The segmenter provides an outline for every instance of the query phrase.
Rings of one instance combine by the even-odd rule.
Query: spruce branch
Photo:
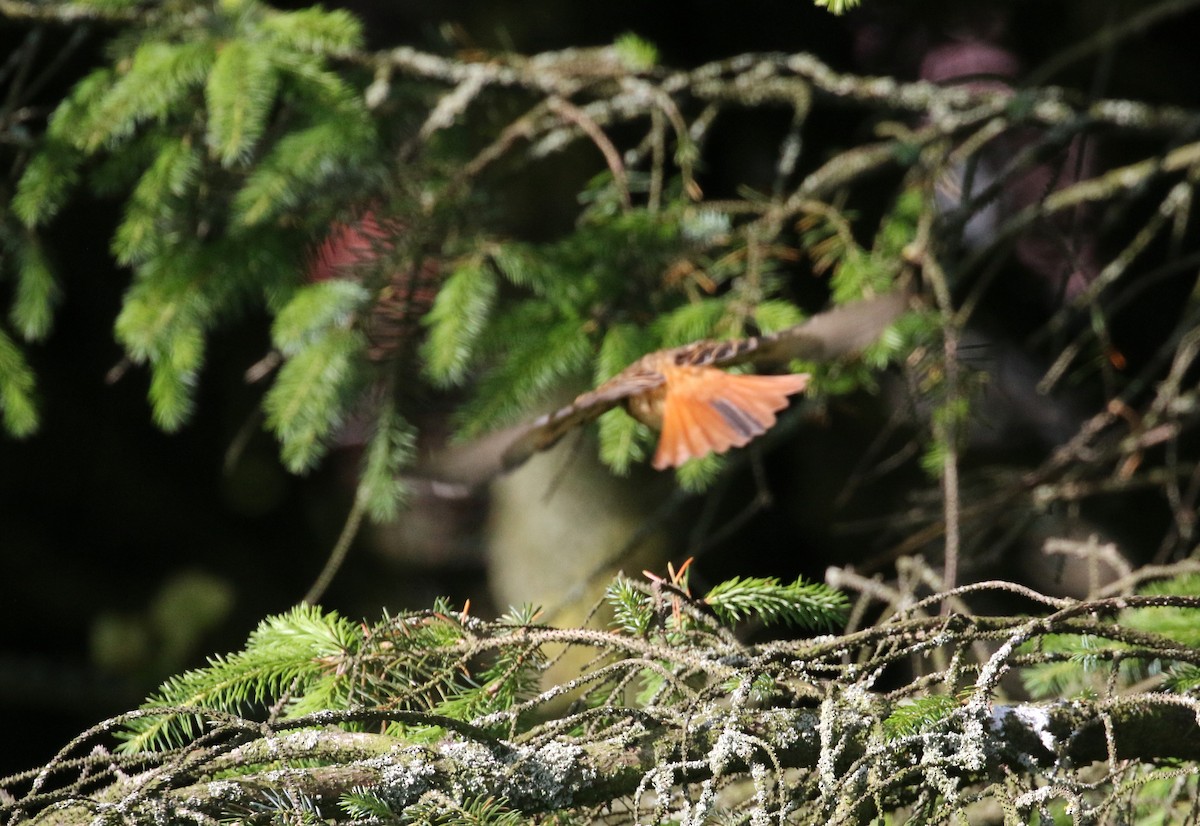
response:
[[[79,181],[78,167],[82,161],[82,155],[69,145],[51,139],[44,147],[25,167],[12,202],[13,213],[28,227],[34,227],[46,222],[60,210]]]
[[[152,41],[145,43],[136,50],[127,70],[114,76],[106,89],[88,107],[73,141],[78,149],[93,155],[103,148],[111,148],[130,138],[141,124],[177,113],[186,101],[186,96],[200,85],[211,70],[215,56],[213,44],[202,40],[194,42],[174,43]]]
[[[347,327],[355,314],[361,311],[369,299],[368,291],[359,283],[344,279],[331,279],[299,287],[277,313],[272,324],[272,339],[276,347],[286,356],[294,355],[332,330]]]
[[[124,218],[115,233],[112,244],[113,252],[118,262],[125,265],[141,263],[178,240],[188,228],[179,225],[177,217],[180,200],[188,195],[201,170],[202,159],[189,136],[179,140],[166,140],[154,160],[134,186],[126,205]]]
[[[36,430],[39,419],[34,397],[35,379],[32,371],[16,343],[0,329],[0,416],[8,433],[18,438],[30,435]]]
[[[267,425],[275,432],[281,444],[283,461],[294,472],[308,471],[317,463],[327,448],[327,441],[344,417],[348,400],[359,386],[363,340],[356,331],[335,327],[301,349],[285,362],[264,401]]]
[[[600,417],[598,430],[600,459],[617,475],[626,475],[634,463],[643,460],[648,454],[651,431],[632,417],[612,411]],[[597,351],[594,381],[597,386],[611,378],[651,349],[650,338],[642,328],[630,323],[610,325]]]
[[[399,412],[394,403],[386,403],[376,417],[376,428],[367,446],[357,496],[364,500],[367,514],[379,524],[396,518],[405,502],[408,490],[402,476],[402,470],[412,464],[416,451],[416,430]]]
[[[327,9],[315,7],[282,12],[269,10],[261,22],[262,31],[279,46],[290,51],[332,56],[347,54],[362,47],[364,39],[361,22],[351,12],[341,9]]]
[[[53,322],[53,313],[61,295],[61,288],[40,241],[32,235],[11,239],[17,262],[17,281],[15,295],[10,313],[12,325],[23,339],[30,342],[39,341],[49,335]]]
[[[441,285],[432,307],[421,323],[429,327],[429,334],[421,348],[426,373],[436,384],[444,386],[463,383],[472,359],[475,343],[483,332],[494,308],[498,286],[492,267],[480,258],[473,258],[454,270]]]
[[[1027,813],[1038,767],[1057,766],[1056,783],[1101,822],[1112,805],[1150,805],[1140,790],[1174,762],[1200,760],[1195,733],[1199,708],[1190,695],[1140,691],[1109,679],[1091,697],[1035,703],[1001,697],[1000,674],[1057,661],[1049,643],[1063,635],[1088,634],[1095,662],[1171,663],[1185,675],[1200,664],[1197,651],[1155,631],[1131,631],[1123,619],[1150,606],[1195,610],[1197,598],[1168,593],[1066,603],[1033,617],[935,617],[906,611],[871,629],[842,636],[748,646],[710,623],[661,627],[646,611],[655,590],[617,581],[609,595],[627,610],[616,631],[530,626],[531,609],[494,621],[478,620],[445,604],[363,626],[308,606],[269,620],[251,635],[244,650],[167,683],[146,709],[111,723],[132,727],[119,756],[77,757],[108,724],[77,740],[40,774],[6,779],[6,815],[52,818],[74,810],[197,813],[220,819],[253,806],[305,801],[315,815],[341,823],[365,806],[395,813],[417,805],[437,818],[462,816],[463,788],[525,817],[548,814],[586,818],[623,798],[678,814],[715,782],[727,788],[713,815],[753,817],[784,807],[802,817],[854,822],[909,805],[933,772],[955,777],[957,801],[1008,795],[1007,804]],[[565,645],[591,651],[582,672],[561,684],[545,685],[546,651]],[[883,670],[919,660],[948,665],[896,693],[875,686]],[[248,718],[251,709],[276,703],[288,698],[283,717]],[[980,640],[1000,645],[979,661],[969,653]],[[716,593],[745,593],[744,581],[716,587]],[[1084,774],[1071,768],[1096,761],[1109,768]],[[947,594],[933,594],[926,607],[946,603]],[[652,788],[659,802],[636,801]],[[951,808],[922,822],[943,822]],[[1183,580],[1162,590],[1189,589]]]
[[[224,166],[230,167],[247,161],[264,133],[280,80],[269,49],[260,44],[235,39],[221,49],[207,77],[205,93],[208,115],[206,141],[210,149]]]
[[[777,578],[767,577],[763,578],[747,577],[728,580],[710,589],[703,601],[726,622],[730,623],[756,615],[765,625],[777,622],[809,628],[831,629],[839,626],[844,621],[848,603],[844,595],[820,583],[809,583],[800,578],[789,584],[781,584]]]

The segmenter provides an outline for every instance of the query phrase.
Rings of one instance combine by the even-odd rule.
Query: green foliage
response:
[[[1170,669],[1165,678],[1165,684],[1170,691],[1182,694],[1193,693],[1200,688],[1200,666],[1189,664],[1178,664]]]
[[[269,52],[256,43],[234,40],[221,49],[208,76],[206,90],[208,117],[206,143],[223,166],[230,167],[247,161],[263,134],[277,91],[280,79]]]
[[[179,260],[180,268],[175,270],[146,267],[143,279],[131,286],[116,322],[116,335],[136,364],[150,363],[151,371],[150,397],[155,420],[166,429],[175,429],[184,423],[191,411],[192,393],[204,355],[204,325],[210,309],[196,282],[188,278],[182,266],[199,259],[184,255]],[[159,266],[168,267],[170,262],[156,261]]]
[[[531,645],[526,647],[506,646],[499,649],[490,663],[472,675],[472,679],[458,683],[431,709],[433,713],[457,720],[476,720],[494,712],[506,710],[536,695],[542,671],[548,659],[537,645]],[[439,728],[433,727],[427,731],[435,736],[443,734]]]
[[[1094,643],[1086,637],[1063,636],[1040,638],[1035,647],[1040,653],[1056,655],[1054,660],[1022,671],[1023,685],[1032,697],[1041,698],[1081,692],[1085,690],[1086,678],[1080,663],[1073,658],[1075,654],[1082,651],[1086,652]],[[1035,646],[1029,644],[1031,651]]]
[[[1036,644],[1030,643],[1022,650],[1036,650],[1047,657],[1047,661],[1023,670],[1022,675],[1026,688],[1032,696],[1040,698],[1095,694],[1112,681],[1121,686],[1131,685],[1149,676],[1162,677],[1164,684],[1173,691],[1189,692],[1200,682],[1196,666],[1186,663],[1154,661],[1148,664],[1135,657],[1127,656],[1129,645],[1086,634],[1060,634],[1041,637]],[[1200,640],[1200,609],[1172,606],[1127,608],[1119,613],[1117,621],[1121,626],[1171,640],[1181,646],[1195,647]],[[1148,596],[1200,597],[1200,575],[1184,574],[1150,583],[1138,592]]]
[[[782,329],[802,319],[789,297],[781,266],[796,256],[756,214],[707,204],[691,176],[702,147],[670,91],[652,97],[655,140],[617,150],[627,169],[610,163],[578,195],[583,208],[573,231],[540,243],[492,240],[485,216],[498,199],[478,173],[480,139],[509,152],[499,132],[458,134],[458,117],[438,118],[439,110],[502,112],[491,92],[507,84],[439,88],[440,80],[371,69],[360,24],[350,13],[313,7],[283,12],[257,0],[184,5],[133,16],[126,0],[91,0],[90,7],[115,13],[105,64],[80,80],[49,118],[41,142],[20,171],[13,212],[24,228],[44,228],[82,187],[119,204],[120,219],[108,248],[133,275],[114,329],[131,362],[146,366],[153,419],[170,431],[189,421],[210,337],[228,323],[263,309],[273,316],[272,341],[285,360],[262,404],[287,468],[303,473],[319,462],[341,423],[362,414],[375,434],[364,457],[361,497],[373,519],[393,516],[404,495],[396,472],[412,459],[414,435],[403,407],[416,374],[439,387],[466,387],[469,398],[458,417],[464,433],[475,434],[545,407],[555,395],[609,377],[646,352],[703,338]],[[305,249],[337,220],[368,208],[395,221],[377,259],[322,284],[305,283]],[[413,310],[411,337],[392,364],[363,335],[379,318],[381,289],[426,255],[446,270],[427,314]],[[19,337],[34,342],[49,334],[61,282],[34,240],[21,248],[10,318]],[[570,74],[592,59],[603,71],[650,83],[659,58],[653,44],[627,33],[607,49],[557,53],[531,70]],[[602,417],[600,456],[617,474],[646,459],[654,438],[644,426],[618,413]],[[837,298],[881,289],[897,271],[844,243],[833,281]],[[29,368],[10,342],[3,388],[10,431],[36,427]],[[531,159],[581,137],[569,117],[530,124]],[[896,254],[910,216],[898,207],[881,226],[877,258]],[[679,484],[696,491],[710,484],[723,463],[711,457],[680,469]],[[853,256],[872,258],[870,272],[854,274]]]
[[[483,349],[489,353],[505,353],[505,359],[481,380],[476,397],[467,408],[468,432],[478,432],[506,420],[510,420],[539,402],[564,379],[581,372],[591,356],[591,342],[583,326],[576,320],[555,321],[543,304],[531,303],[515,307],[505,316],[496,320],[483,338],[487,341]]]
[[[923,312],[908,312],[902,315],[886,328],[877,340],[866,347],[860,357],[861,363],[871,370],[878,370],[909,353],[926,348],[939,340],[941,333],[940,322],[933,310]]]
[[[446,382],[471,367],[484,369],[475,401],[466,411],[465,422],[470,433],[485,429],[545,401],[546,393],[566,378],[580,377],[591,363],[593,375],[619,370],[615,340],[609,344],[603,367],[593,360],[602,349],[607,327],[629,324],[633,312],[644,312],[648,291],[666,263],[686,247],[679,230],[679,216],[636,209],[614,215],[597,206],[586,214],[573,234],[546,244],[505,243],[491,251],[491,259],[502,277],[522,292],[509,301],[493,301],[494,284],[469,270],[453,286],[453,293],[435,304],[427,356],[433,375]],[[661,339],[645,338],[634,349],[661,347]],[[596,316],[611,319],[603,328],[595,322]],[[463,311],[457,318],[451,310],[456,307]]]
[[[348,327],[354,315],[365,306],[370,297],[366,289],[358,282],[341,279],[331,279],[299,287],[278,312],[272,325],[272,341],[287,356],[295,355],[306,346],[326,335],[332,330]]]
[[[368,126],[361,117],[339,118],[332,113],[312,126],[290,132],[265,153],[234,198],[231,207],[235,222],[242,227],[255,227],[280,219],[303,202],[316,196],[322,186],[336,178],[336,170],[366,156],[374,149],[373,136]]]
[[[134,719],[123,736],[122,752],[131,753],[175,747],[201,734],[206,712],[244,715],[282,703],[282,720],[322,711],[380,708],[420,710],[439,717],[468,722],[520,706],[538,693],[543,672],[551,661],[544,650],[545,642],[528,637],[539,612],[532,605],[517,609],[489,624],[454,611],[442,600],[431,611],[407,612],[368,625],[356,623],[318,607],[303,605],[263,621],[237,653],[210,658],[208,665],[169,679],[143,707],[147,713]],[[846,599],[827,587],[800,582],[782,586],[770,579],[734,580],[714,586],[704,601],[724,622],[732,623],[752,615],[764,621],[826,627],[842,620]],[[661,622],[661,601],[643,586],[620,577],[608,587],[607,596],[622,634],[642,639],[660,627],[670,640],[690,628],[712,634],[711,620],[688,604],[685,622],[667,625]],[[392,735],[424,743],[443,734],[443,726],[403,721],[388,725]],[[651,671],[645,674],[651,694],[665,686]],[[485,647],[476,647],[474,640],[490,640]],[[758,691],[771,691],[768,681]]]
[[[289,789],[280,790],[270,789],[264,795],[264,800],[255,807],[257,817],[271,817],[271,822],[293,824],[297,826],[322,826],[327,822],[323,819],[319,800],[315,797],[300,791]]]
[[[888,292],[907,266],[908,248],[916,238],[921,217],[930,209],[927,192],[915,187],[901,190],[876,230],[869,250],[857,242],[852,227],[855,216],[826,206],[812,209],[799,223],[805,245],[818,273],[829,271],[834,302],[838,304],[859,298]],[[931,345],[941,334],[940,322],[932,312],[906,314],[864,351],[856,368],[835,364],[826,369],[813,365],[815,391],[836,394],[872,384],[871,371],[880,369],[900,354]],[[968,381],[948,395],[940,382],[945,368],[935,366],[927,368],[922,396],[935,398],[933,437],[925,442],[920,462],[927,474],[936,479],[942,474],[954,440],[958,438],[969,415],[973,385]]]
[[[958,699],[949,695],[932,694],[899,702],[883,723],[884,733],[890,740],[925,732],[936,728],[954,711],[961,706]]]
[[[264,399],[267,425],[280,441],[284,463],[294,472],[304,472],[311,469],[325,453],[328,439],[343,420],[344,412],[360,386],[364,340],[358,331],[334,327],[296,351],[281,368],[274,384]]]
[[[71,138],[76,148],[90,155],[104,148],[113,148],[132,136],[139,125],[154,121],[163,122],[172,115],[182,115],[187,95],[203,83],[215,60],[215,44],[206,39],[181,43],[155,39],[146,40],[135,49],[126,67],[109,76],[111,81],[105,90],[80,113],[77,129],[72,131]]]
[[[448,386],[464,382],[475,343],[482,333],[495,304],[498,286],[494,271],[487,261],[476,255],[470,258],[452,272],[441,286],[432,308],[423,321],[430,329],[422,350],[426,373],[436,385]]]
[[[630,323],[613,324],[607,329],[597,352],[593,380],[597,386],[609,380],[652,349],[653,340],[644,329]]]
[[[648,453],[647,446],[652,443],[653,437],[650,429],[618,409],[603,415],[599,422],[599,448],[601,460],[617,475],[626,475],[632,464],[643,460]],[[610,326],[604,336],[596,356],[594,382],[600,385],[649,351],[651,340],[646,331],[634,324],[624,323]]]
[[[279,46],[291,52],[336,55],[361,47],[363,40],[362,26],[359,20],[346,10],[311,7],[288,12],[267,11],[261,22],[262,33]]]
[[[801,322],[803,315],[791,302],[775,296],[782,283],[773,277],[761,281],[757,292],[732,290],[712,296],[698,295],[692,280],[708,289],[715,283],[740,276],[728,262],[710,265],[694,251],[697,243],[730,243],[728,220],[699,221],[710,213],[689,209],[657,212],[615,209],[608,200],[596,194],[573,234],[546,244],[503,243],[489,251],[497,272],[520,292],[515,295],[500,289],[475,261],[449,276],[427,321],[431,332],[423,351],[427,372],[439,383],[456,383],[474,370],[481,375],[463,418],[466,432],[477,434],[544,402],[551,388],[583,372],[590,359],[594,384],[598,384],[649,351],[695,341],[744,334],[746,322],[753,318],[759,329],[770,332]],[[644,460],[652,436],[645,427],[618,412],[600,418],[600,457],[616,473],[625,474],[633,463]],[[689,490],[704,490],[723,466],[720,459],[708,458],[685,465],[678,473],[679,483]],[[665,269],[692,274],[666,281],[659,274]],[[847,388],[862,385],[862,372],[846,379]],[[649,324],[644,317],[647,303],[658,308]]]
[[[144,707],[149,710],[167,707],[193,707],[198,711],[213,708],[240,714],[251,707],[267,705],[290,692],[292,713],[303,707],[326,704],[336,699],[339,677],[334,666],[361,644],[361,634],[356,624],[316,607],[301,605],[290,612],[265,619],[250,636],[244,649],[238,653],[210,658],[207,667],[186,672],[167,681]],[[123,736],[122,751],[129,753],[166,748],[194,738],[203,728],[203,718],[192,714],[147,715],[132,721]]]
[[[757,326],[762,333],[767,334],[777,332],[799,324],[804,321],[804,314],[792,302],[776,299],[761,301],[754,309],[754,319]]]
[[[965,396],[955,396],[947,399],[932,411],[933,432],[940,436],[929,443],[921,459],[922,468],[933,478],[940,478],[944,470],[946,458],[951,445],[946,439],[951,439],[962,433],[962,428],[967,422],[970,412],[970,400]]]
[[[518,826],[529,822],[528,818],[520,811],[511,809],[505,800],[471,795],[447,807],[444,802],[418,804],[407,809],[403,814],[406,822],[436,826]]]
[[[141,4],[145,0],[76,0],[79,6],[96,9],[104,11],[117,11],[132,8]]]
[[[18,437],[28,436],[36,430],[38,423],[38,414],[33,396],[35,381],[33,373],[17,345],[0,328],[0,411],[5,429],[12,435]]]
[[[655,436],[650,428],[620,410],[611,410],[601,416],[598,423],[599,453],[601,459],[613,473],[619,476],[627,475],[633,464],[644,461],[650,454],[649,446],[653,444]]]
[[[834,303],[840,304],[866,296],[888,292],[905,265],[905,249],[916,237],[918,219],[928,207],[925,193],[917,189],[908,189],[900,192],[890,210],[882,219],[876,231],[871,248],[867,249],[857,242],[851,225],[856,217],[853,213],[842,213],[827,205],[809,212],[798,222],[804,245],[818,273],[829,271]]]
[[[627,33],[618,37],[614,43],[613,47],[625,65],[632,71],[644,71],[653,68],[658,62],[658,51],[656,46],[632,33]]]
[[[10,313],[10,319],[14,327],[25,341],[40,341],[48,335],[53,323],[53,311],[60,297],[60,288],[40,242],[35,238],[13,238],[17,271],[15,296]]]
[[[129,265],[143,262],[156,252],[163,254],[186,237],[186,227],[175,224],[180,208],[180,199],[187,196],[200,171],[202,158],[193,146],[191,138],[186,136],[182,139],[165,141],[156,157],[132,191],[126,205],[124,219],[118,227],[113,240],[113,252],[120,264]]]
[[[950,452],[948,443],[942,440],[934,440],[927,445],[920,458],[921,469],[931,478],[941,478]]]
[[[186,25],[171,15],[148,15],[135,36],[118,37],[112,43],[112,62],[82,79],[49,119],[45,141],[23,170],[13,202],[15,215],[30,228],[51,221],[77,186],[85,182],[107,197],[124,197],[123,215],[110,244],[118,262],[134,268],[134,280],[116,322],[116,334],[133,362],[150,366],[149,395],[156,423],[169,430],[183,425],[191,414],[194,388],[204,361],[205,340],[215,327],[297,279],[294,219],[282,217],[303,201],[327,196],[324,187],[342,164],[373,165],[375,133],[357,90],[325,65],[326,55],[361,46],[359,25],[350,14],[313,8],[282,13],[256,2],[197,7]],[[335,337],[314,348],[301,365],[284,371],[286,386],[271,394],[276,414],[305,399],[325,408],[305,412],[298,424],[277,423],[291,467],[309,467],[320,451],[315,448],[341,414],[327,405],[346,388],[348,343]],[[24,337],[32,340],[47,334],[57,298],[57,280],[33,243],[25,246],[12,318]],[[318,329],[329,322],[297,296],[275,332],[291,350],[303,351],[304,322]],[[304,379],[315,371],[339,381],[332,393],[304,395]],[[30,380],[17,370],[8,384],[12,410],[22,410]],[[361,298],[345,285],[329,315],[345,314]],[[32,425],[28,414],[16,414],[23,428]]]
[[[356,821],[376,821],[380,822],[399,821],[402,813],[394,811],[389,802],[380,795],[364,789],[343,795],[339,801],[339,805],[343,812]]]
[[[396,517],[406,498],[407,488],[399,472],[411,463],[415,454],[416,430],[397,411],[394,404],[388,403],[376,418],[375,431],[371,437],[364,454],[363,467],[357,494],[364,502],[369,515],[378,522],[384,522]]]
[[[617,580],[607,590],[616,629],[542,627],[532,606],[489,622],[439,601],[431,608],[362,624],[304,605],[263,622],[242,649],[167,682],[142,710],[95,728],[95,737],[126,725],[121,752],[92,759],[86,737],[59,756],[42,785],[28,791],[30,772],[0,782],[19,793],[0,812],[24,816],[121,805],[129,819],[173,819],[201,804],[212,818],[244,819],[247,811],[297,822],[515,822],[516,817],[590,823],[622,806],[654,822],[694,816],[710,790],[721,792],[701,813],[706,821],[770,821],[785,806],[791,818],[804,823],[874,802],[873,820],[914,815],[913,798],[937,784],[915,822],[942,823],[981,800],[993,801],[1014,822],[1047,822],[1061,802],[1092,812],[1121,804],[1121,815],[1164,811],[1187,814],[1196,793],[1186,735],[1194,725],[1191,699],[1126,686],[1116,679],[1098,684],[1096,699],[1039,703],[1006,697],[1005,675],[1051,659],[1081,625],[1089,628],[1094,664],[1110,662],[1105,650],[1151,665],[1182,650],[1177,642],[1124,628],[1107,598],[1060,609],[1053,599],[1041,616],[936,617],[908,605],[878,625],[844,634],[746,644],[729,624],[748,615],[784,617],[778,582],[741,579],[717,585],[705,605],[687,595],[687,566],[663,580]],[[1194,605],[1191,596],[1126,596],[1132,608]],[[1035,767],[1055,756],[1052,787]],[[713,617],[721,594],[733,617]],[[1030,643],[1020,651],[1000,640]],[[861,770],[840,771],[838,760]]]
[[[705,299],[684,304],[661,316],[655,323],[663,346],[672,347],[698,340],[717,337],[717,330],[728,310],[726,302],[721,299]]]
[[[644,593],[625,577],[617,577],[607,587],[605,597],[613,612],[612,624],[626,634],[636,637],[641,637],[648,634],[656,620],[656,616],[652,602],[647,599]]]
[[[362,708],[414,709],[463,722],[509,708],[532,695],[547,661],[536,645],[496,645],[487,653],[471,648],[469,628],[483,625],[439,601],[432,610],[406,613],[368,625],[352,622],[335,613],[305,604],[261,622],[240,652],[210,658],[207,666],[169,679],[143,707],[147,713],[132,720],[123,736],[122,752],[131,753],[169,748],[200,734],[206,713],[247,715],[258,709],[282,703],[282,720],[322,711]],[[492,624],[501,637],[510,635],[518,642],[533,614],[525,610]],[[389,729],[395,735],[423,742],[444,733],[440,726],[393,724]]]
[[[25,167],[16,193],[12,200],[13,213],[29,228],[45,223],[60,210],[81,178],[78,169],[83,156],[72,147],[62,142],[52,139],[46,142],[41,151],[30,160]]]
[[[805,582],[801,577],[789,584],[781,584],[777,578],[736,577],[712,587],[703,600],[725,623],[733,623],[752,616],[766,625],[781,623],[813,629],[832,629],[840,626],[845,619],[850,604],[844,594],[821,583]]]
[[[815,6],[826,9],[831,13],[835,15],[840,15],[860,5],[861,0],[813,0]]]
[[[844,623],[849,604],[844,594],[821,583],[809,583],[799,578],[791,584],[781,584],[777,578],[741,578],[735,577],[712,587],[701,601],[724,623],[730,626],[752,617],[767,625],[779,623],[813,629],[832,629]],[[613,625],[632,635],[646,635],[657,621],[656,600],[629,580],[618,578],[607,589],[606,598],[614,612]]]
[[[725,465],[725,457],[714,453],[709,455],[687,461],[676,470],[677,481],[684,490],[697,493],[706,490],[716,478]]]
[[[1200,647],[1200,609],[1146,607],[1124,611],[1121,622],[1129,627],[1166,636],[1186,646]],[[1152,582],[1138,592],[1147,595],[1200,596],[1200,575],[1190,574]]]

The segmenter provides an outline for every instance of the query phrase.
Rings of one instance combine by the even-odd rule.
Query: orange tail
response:
[[[787,407],[789,395],[802,391],[808,383],[808,374],[768,376],[731,374],[715,367],[681,367],[665,372],[666,395],[663,410],[663,426],[652,467],[660,470],[681,465],[685,461],[743,446],[775,424],[777,412]]]

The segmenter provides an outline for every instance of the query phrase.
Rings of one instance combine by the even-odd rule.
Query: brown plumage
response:
[[[738,362],[758,340],[748,339],[728,342],[703,341],[646,355],[593,391],[579,396],[572,404],[533,422],[524,437],[516,440],[504,454],[504,466],[512,467],[525,461],[532,453],[550,448],[569,431],[622,404],[631,415],[662,433],[653,464],[656,469],[675,467],[692,458],[743,446],[775,424],[776,413],[788,405],[788,396],[805,389],[808,374],[768,376],[730,374],[720,367]]]
[[[774,426],[778,412],[788,406],[788,397],[805,389],[808,374],[742,375],[729,373],[724,368],[744,363],[780,367],[795,359],[824,360],[854,352],[871,343],[906,306],[906,297],[899,293],[840,307],[773,335],[729,341],[702,341],[646,355],[594,390],[579,396],[569,405],[521,427],[503,451],[500,464],[508,470],[524,462],[535,453],[550,448],[568,432],[622,404],[633,417],[662,432],[652,465],[657,469],[680,466],[684,461],[742,446]]]

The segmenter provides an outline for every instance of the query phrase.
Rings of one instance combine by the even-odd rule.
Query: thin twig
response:
[[[319,602],[343,564],[351,546],[359,531],[366,511],[366,497],[359,492],[356,495],[341,532],[322,570],[304,597],[303,602],[314,605]]]

